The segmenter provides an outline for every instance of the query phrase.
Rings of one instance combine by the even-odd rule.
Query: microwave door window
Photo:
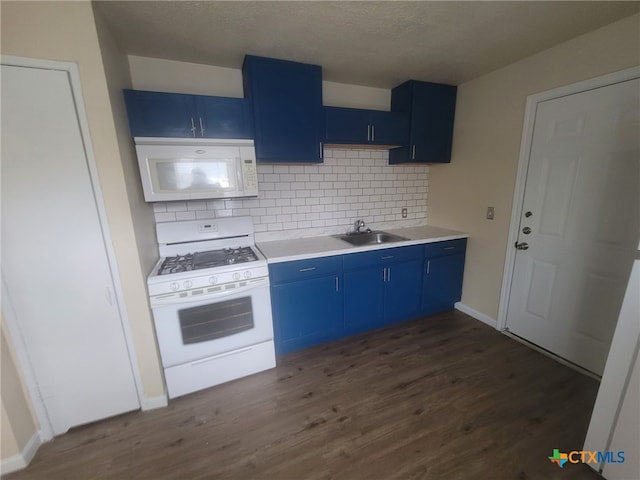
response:
[[[236,189],[236,180],[232,167],[233,159],[211,159],[205,160],[179,159],[171,160],[158,160],[154,162],[157,181],[158,191],[163,192],[194,191],[229,191]]]

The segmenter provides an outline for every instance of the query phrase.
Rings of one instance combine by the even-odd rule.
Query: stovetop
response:
[[[158,271],[158,275],[164,275],[218,267],[228,266],[257,261],[258,257],[251,247],[247,246],[245,247],[226,248],[215,250],[190,253],[183,255],[172,256],[165,258]]]

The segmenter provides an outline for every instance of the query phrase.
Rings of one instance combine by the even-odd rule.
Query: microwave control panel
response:
[[[244,186],[244,191],[257,191],[258,189],[257,171],[255,159],[244,158],[241,160],[242,164],[242,174]]]

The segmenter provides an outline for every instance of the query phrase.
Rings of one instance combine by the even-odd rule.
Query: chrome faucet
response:
[[[360,230],[360,229],[365,227],[365,222],[361,219],[359,219],[354,222],[354,233],[362,233]],[[370,229],[367,229],[367,231],[370,231]]]

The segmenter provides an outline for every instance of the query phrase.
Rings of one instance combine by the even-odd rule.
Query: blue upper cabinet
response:
[[[259,162],[322,163],[322,145],[324,129],[322,106],[322,74],[320,66],[246,55],[243,66],[243,74],[245,97],[251,101],[254,117],[256,157]]]
[[[376,145],[395,146],[407,145],[408,125],[409,125],[408,116],[402,112],[394,112],[336,107],[324,107],[325,117],[325,142],[329,144],[366,146]]]
[[[133,137],[192,137],[249,139],[253,138],[253,122],[249,102],[241,98],[235,98],[156,92],[136,90],[124,90],[125,99],[131,132]]]
[[[390,151],[389,164],[410,163],[449,163],[451,159],[452,140],[457,88],[456,86],[410,80],[392,89],[391,110],[395,112],[403,112],[409,115],[410,124],[406,146]]]

